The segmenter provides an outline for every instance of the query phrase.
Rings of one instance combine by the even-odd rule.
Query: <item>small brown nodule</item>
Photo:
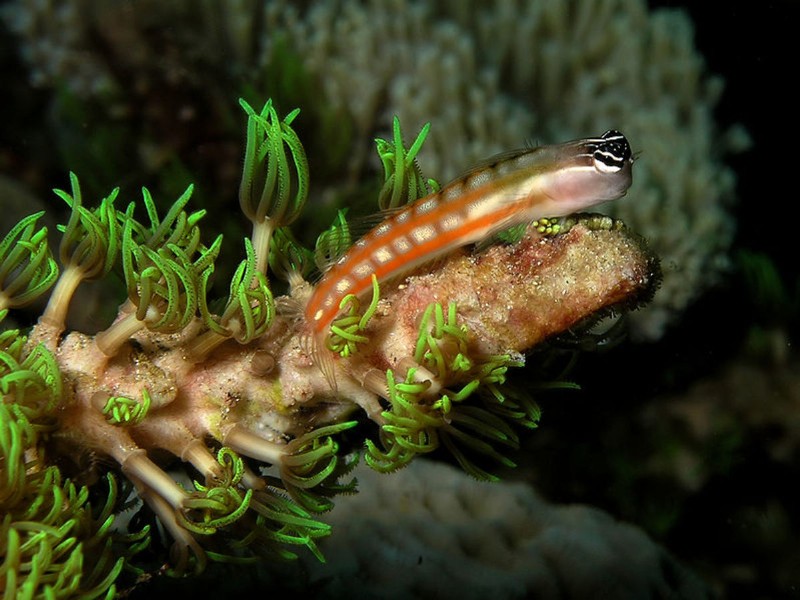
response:
[[[253,355],[250,362],[250,371],[257,376],[263,376],[269,374],[274,368],[276,363],[275,359],[270,353],[265,350],[256,350]]]

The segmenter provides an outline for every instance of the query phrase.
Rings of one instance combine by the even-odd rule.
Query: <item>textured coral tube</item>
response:
[[[582,219],[565,234],[544,239],[533,231],[516,244],[495,246],[480,254],[459,253],[452,256],[439,268],[430,272],[412,276],[386,292],[384,305],[379,309],[386,317],[375,319],[375,329],[369,336],[380,341],[374,351],[384,359],[384,366],[393,367],[403,358],[411,355],[418,335],[419,317],[431,302],[456,302],[460,321],[469,327],[476,350],[490,354],[527,351],[549,337],[562,332],[603,309],[634,307],[650,298],[660,278],[658,262],[641,239],[618,222],[606,217],[589,216]],[[378,357],[373,353],[373,366]]]

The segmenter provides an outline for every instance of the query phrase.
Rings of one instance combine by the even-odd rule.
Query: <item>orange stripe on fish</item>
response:
[[[564,216],[624,195],[631,183],[633,159],[628,141],[619,131],[611,130],[596,138],[587,138],[561,144],[514,151],[500,155],[475,168],[436,192],[418,200],[388,218],[355,243],[340,260],[328,269],[311,294],[304,312],[318,355],[333,321],[339,316],[341,299],[350,294],[359,295],[371,288],[373,275],[381,282],[409,271],[419,265],[467,244],[478,242],[497,232],[515,225],[546,217]],[[331,383],[332,373],[325,373]]]

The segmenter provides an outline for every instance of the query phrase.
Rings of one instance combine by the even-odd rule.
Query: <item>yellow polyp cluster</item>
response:
[[[541,234],[547,236],[555,235],[561,232],[562,228],[558,218],[544,218],[533,221],[530,225]]]

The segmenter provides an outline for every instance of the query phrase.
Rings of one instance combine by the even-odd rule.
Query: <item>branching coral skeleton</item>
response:
[[[82,494],[51,465],[44,451],[110,457],[174,539],[169,569],[176,573],[202,570],[207,560],[250,560],[267,549],[289,557],[291,545],[304,546],[322,559],[317,543],[331,529],[313,515],[331,509],[333,496],[356,491],[347,476],[360,454],[351,431],[362,409],[379,434],[366,441],[366,462],[384,473],[402,467],[419,454],[445,447],[472,476],[491,480],[493,467],[514,465],[506,453],[519,445],[517,429],[536,427],[540,412],[531,395],[505,387],[507,369],[523,365],[526,350],[604,310],[634,306],[651,294],[658,270],[656,260],[622,224],[596,215],[546,221],[518,230],[517,242],[474,252],[456,248],[444,260],[384,281],[372,274],[366,294],[343,294],[323,348],[309,348],[307,324],[295,308],[310,296],[307,276],[314,261],[329,265],[347,252],[351,235],[342,214],[311,251],[300,246],[287,228],[306,204],[309,174],[303,147],[291,126],[298,110],[281,119],[269,101],[259,113],[242,101],[249,123],[239,204],[254,226],[220,312],[213,312],[206,296],[222,236],[205,246],[199,227],[204,212],[185,212],[193,190],[190,186],[162,218],[148,190],[141,191],[147,222],[136,219],[134,202],[120,208],[116,189],[92,209],[85,206],[77,176],[70,174],[71,192],[55,191],[73,211],[62,233],[60,275],[37,214],[23,219],[0,243],[0,317],[56,287],[41,318],[27,336],[14,329],[0,333],[0,377],[2,404],[0,491],[3,561],[0,577],[7,589],[56,590],[110,597],[122,565],[146,544],[148,529],[113,538],[115,553],[109,531],[118,492],[112,475],[101,528],[83,496],[72,498],[67,509],[40,517],[33,506],[58,506],[48,494]],[[72,292],[83,281],[100,278],[121,266],[129,295],[113,324],[95,336],[64,329]],[[383,207],[399,207],[439,188],[423,177],[414,159],[427,133],[426,127],[407,151],[396,121],[393,141],[377,141],[387,178],[379,201]],[[108,540],[97,567],[86,566],[69,585],[55,580],[58,565],[76,558],[66,550],[56,557],[41,549],[59,540],[59,520],[87,525],[72,538],[96,545]],[[195,478],[191,489],[184,488],[155,459],[165,453],[181,460]],[[272,298],[268,270],[289,280],[291,297]],[[29,521],[38,521],[43,538],[20,545]]]

